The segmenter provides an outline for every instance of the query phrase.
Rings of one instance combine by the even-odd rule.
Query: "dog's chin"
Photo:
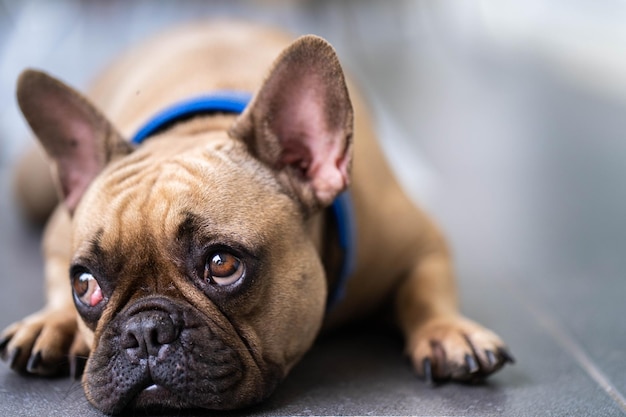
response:
[[[218,399],[214,393],[208,392],[204,395],[197,393],[191,396],[186,392],[181,392],[164,384],[154,383],[148,380],[123,393],[112,393],[103,400],[92,402],[94,406],[107,414],[117,414],[136,411],[153,413],[157,414],[171,412],[177,410],[192,409],[228,410],[242,405],[234,401],[233,394],[243,395],[236,389],[230,392],[224,392]],[[195,391],[191,386],[187,391]],[[258,402],[258,398],[248,403]]]
[[[157,414],[181,409],[198,408],[198,404],[194,404],[163,385],[147,382],[125,393],[118,397],[113,392],[105,401],[92,401],[92,404],[101,411],[107,414],[114,415],[129,412],[136,410]]]
[[[248,396],[243,392],[236,390],[226,393],[220,399],[208,392],[206,396],[196,395],[190,397],[184,393],[177,392],[164,385],[151,383],[147,383],[128,392],[116,399],[109,397],[108,401],[91,404],[106,414],[115,415],[135,412],[153,414],[171,413],[175,411],[188,410],[204,410],[225,411],[250,406],[258,403],[268,397],[277,384],[272,384],[264,394]]]

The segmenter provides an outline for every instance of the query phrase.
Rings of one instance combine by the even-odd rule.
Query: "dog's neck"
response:
[[[356,228],[350,193],[345,192],[338,196],[330,207],[309,220],[309,231],[323,260],[327,276],[329,291],[327,301],[327,312],[335,307],[343,298],[348,278],[352,275],[356,259]],[[140,128],[130,141],[138,146],[150,137],[166,130],[182,130],[188,134],[218,129],[225,130],[232,124],[235,117],[243,111],[251,98],[250,94],[239,92],[220,92],[188,100],[173,105],[158,113]]]

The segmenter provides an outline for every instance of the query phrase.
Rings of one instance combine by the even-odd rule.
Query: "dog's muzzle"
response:
[[[94,406],[107,413],[116,414],[127,408],[177,408],[200,407],[217,409],[227,407],[231,396],[235,395],[245,375],[245,362],[238,352],[236,341],[232,335],[226,334],[207,317],[190,305],[185,305],[163,298],[156,297],[149,300],[140,300],[115,317],[102,332],[97,347],[89,359],[84,378],[84,385],[87,396]]]

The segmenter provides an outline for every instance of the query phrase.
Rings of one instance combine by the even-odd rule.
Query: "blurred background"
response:
[[[276,409],[283,413],[367,413],[518,415],[620,415],[626,411],[626,182],[626,2],[615,0],[435,1],[383,0],[148,1],[0,0],[0,167],[2,202],[0,247],[3,292],[0,296],[0,328],[41,306],[42,300],[36,233],[20,222],[9,191],[11,165],[30,142],[27,129],[13,97],[17,75],[26,67],[39,67],[82,89],[102,66],[127,46],[172,25],[202,18],[238,18],[280,26],[296,34],[315,33],[328,39],[338,51],[344,66],[365,90],[375,111],[382,144],[408,193],[436,217],[451,240],[456,257],[464,312],[499,332],[509,342],[519,364],[502,372],[485,388],[452,387],[434,391],[416,391],[421,402],[394,394],[406,390],[391,383],[371,397],[367,387],[344,382],[336,388],[361,392],[348,408],[336,395],[290,397]],[[340,340],[321,345],[296,373],[295,382],[312,377],[306,371],[333,354]],[[0,394],[16,401],[20,398],[10,386],[20,382],[0,375]],[[328,408],[315,408],[319,403],[324,397]],[[305,408],[279,408],[296,403]]]

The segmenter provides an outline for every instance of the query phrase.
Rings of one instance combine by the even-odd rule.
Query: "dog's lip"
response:
[[[161,385],[152,382],[138,393],[129,404],[130,409],[143,409],[148,410],[156,407],[160,409],[169,408],[176,409],[190,406],[185,402],[180,400],[180,398],[167,388]]]

